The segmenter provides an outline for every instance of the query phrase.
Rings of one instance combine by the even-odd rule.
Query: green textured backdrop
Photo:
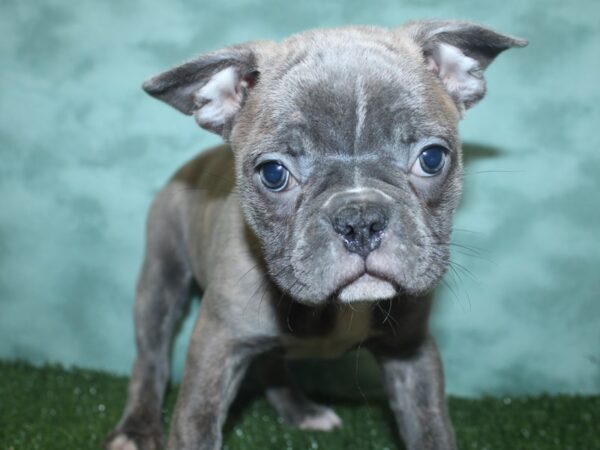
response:
[[[278,39],[307,28],[351,24],[394,26],[414,18],[459,18],[477,21],[502,31],[531,39],[529,48],[504,53],[488,70],[489,93],[483,102],[467,114],[461,126],[467,157],[464,199],[456,220],[455,241],[466,248],[457,247],[453,259],[466,269],[448,275],[439,293],[433,324],[445,360],[449,391],[458,394],[541,392],[600,392],[600,141],[598,131],[600,124],[600,3],[594,0],[566,2],[508,0],[500,2],[384,1],[306,2],[88,1],[1,1],[0,6],[0,353],[0,358],[23,358],[37,363],[49,361],[127,372],[133,357],[132,305],[134,284],[142,254],[144,220],[151,198],[168,176],[197,151],[219,141],[216,137],[196,128],[192,120],[141,93],[140,84],[143,79],[195,54],[242,41],[267,38]],[[188,319],[178,339],[174,367],[179,377],[191,323]]]

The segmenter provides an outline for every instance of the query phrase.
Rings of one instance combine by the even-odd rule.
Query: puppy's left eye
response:
[[[269,161],[262,164],[259,168],[259,172],[261,181],[265,187],[272,191],[277,192],[285,190],[288,186],[290,178],[290,174],[287,168],[277,161]]]
[[[446,162],[447,156],[447,149],[439,145],[431,145],[422,150],[419,156],[411,168],[411,172],[422,177],[429,177],[434,176],[441,172]]]

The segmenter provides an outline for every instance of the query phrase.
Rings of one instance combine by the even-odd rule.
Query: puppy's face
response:
[[[190,111],[201,126],[220,132],[230,141],[236,158],[238,192],[245,218],[260,240],[269,274],[282,290],[298,301],[315,304],[334,298],[342,302],[375,301],[401,294],[422,295],[434,287],[446,270],[452,218],[460,196],[462,172],[461,152],[456,128],[462,112],[481,98],[485,90],[482,71],[501,50],[524,43],[479,27],[464,24],[424,22],[392,32],[373,28],[355,28],[310,32],[295,36],[282,43],[255,47],[245,59],[238,56],[234,64],[214,71],[209,80],[196,87]],[[179,108],[182,99],[165,98],[164,89],[152,93]],[[454,45],[475,41],[468,50]]]
[[[324,36],[323,45],[295,45],[283,60],[297,62],[260,76],[264,95],[256,95],[256,117],[265,117],[266,124],[254,121],[250,132],[236,142],[240,169],[238,179],[243,207],[255,231],[262,241],[268,268],[275,282],[291,296],[305,302],[322,302],[334,296],[344,302],[384,299],[402,292],[419,295],[434,286],[446,269],[452,215],[460,195],[461,175],[461,155],[456,133],[458,113],[423,63],[420,54],[413,54],[410,48],[378,46],[371,41],[348,40],[346,36]]]

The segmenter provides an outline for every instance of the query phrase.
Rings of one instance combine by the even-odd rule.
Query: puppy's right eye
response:
[[[421,177],[431,177],[436,175],[441,172],[445,164],[447,157],[447,150],[443,147],[439,145],[431,145],[422,150],[417,160],[411,169],[412,173]]]
[[[290,174],[286,167],[278,161],[269,161],[262,164],[259,168],[259,172],[261,181],[265,187],[272,191],[277,192],[285,190],[288,186],[290,178]]]

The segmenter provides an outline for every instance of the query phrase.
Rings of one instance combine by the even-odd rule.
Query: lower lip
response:
[[[374,301],[388,299],[396,295],[397,292],[393,285],[387,281],[366,273],[344,287],[337,296],[342,302],[347,303],[362,301]]]

